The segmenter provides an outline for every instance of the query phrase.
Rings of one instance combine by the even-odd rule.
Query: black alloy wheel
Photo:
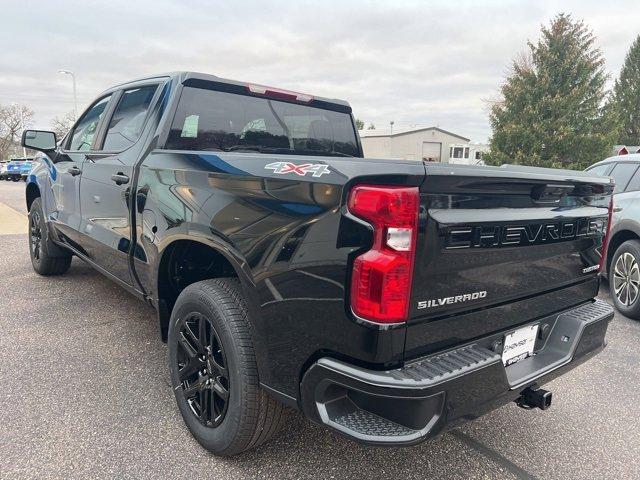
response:
[[[230,384],[226,358],[222,343],[211,321],[201,313],[193,312],[186,316],[179,326],[178,341],[178,373],[182,392],[192,412],[198,419],[202,425],[209,427],[217,427],[223,421],[228,408]]]
[[[30,257],[33,268],[38,274],[46,276],[63,274],[69,269],[72,257],[70,253],[54,243],[49,237],[43,211],[41,198],[37,197],[32,202],[29,209],[28,222],[28,240]]]
[[[168,348],[171,383],[179,410],[187,427],[197,441],[208,450],[216,454],[228,456],[237,454],[262,444],[277,434],[289,417],[286,408],[263,389],[260,383],[247,305],[239,281],[234,278],[217,278],[199,281],[186,286],[179,295],[173,307],[168,330]]]
[[[40,262],[40,257],[42,238],[42,233],[40,223],[40,215],[38,211],[33,211],[29,217],[29,230],[30,240],[29,244],[31,252],[32,257],[36,262]]]

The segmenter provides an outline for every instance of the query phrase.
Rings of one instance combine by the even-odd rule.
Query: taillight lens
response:
[[[601,257],[599,262],[598,271],[602,272],[606,259],[609,240],[610,239],[612,219],[614,204],[614,200],[613,193],[611,193],[610,201],[608,209],[608,215],[607,228],[605,236],[602,243]]]
[[[407,320],[408,314],[415,255],[418,224],[419,192],[417,187],[404,187],[365,185],[358,185],[353,188],[348,199],[348,209],[354,215],[370,223],[374,230],[374,240],[371,249],[355,259],[351,283],[351,309],[358,317],[377,323],[399,323]]]

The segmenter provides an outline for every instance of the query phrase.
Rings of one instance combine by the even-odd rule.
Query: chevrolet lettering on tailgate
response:
[[[547,243],[570,240],[582,237],[603,235],[606,231],[607,217],[598,217],[596,218],[581,218],[569,221],[555,222],[535,223],[524,225],[492,225],[458,226],[449,227],[446,231],[445,244],[445,249],[458,249],[484,247],[521,246]]]

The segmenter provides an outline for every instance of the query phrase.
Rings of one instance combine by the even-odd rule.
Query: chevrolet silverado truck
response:
[[[485,167],[364,158],[351,110],[347,102],[195,73],[181,72],[123,83],[99,95],[60,143],[52,132],[29,130],[23,132],[22,145],[39,151],[26,186],[32,268],[41,275],[64,274],[74,255],[155,308],[160,338],[167,343],[171,382],[179,410],[190,432],[207,449],[219,455],[233,455],[263,443],[279,430],[291,408],[349,438],[372,445],[411,445],[509,402],[545,409],[551,404],[551,393],[540,387],[595,355],[605,346],[605,334],[614,310],[596,298],[612,206],[612,180],[583,172],[517,167]]]

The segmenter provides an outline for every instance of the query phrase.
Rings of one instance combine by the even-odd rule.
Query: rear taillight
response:
[[[602,244],[601,256],[598,267],[598,272],[599,270],[601,273],[606,261],[608,245],[610,237],[611,229],[612,218],[614,205],[614,197],[612,192],[608,209],[608,218],[605,236],[604,236]]]
[[[377,323],[397,323],[407,321],[415,254],[418,223],[419,197],[418,187],[406,187],[358,185],[351,190],[348,201],[348,209],[355,216],[369,223],[373,228],[373,244],[370,250],[357,257],[354,262],[351,284],[351,307],[354,314],[363,319]]]

